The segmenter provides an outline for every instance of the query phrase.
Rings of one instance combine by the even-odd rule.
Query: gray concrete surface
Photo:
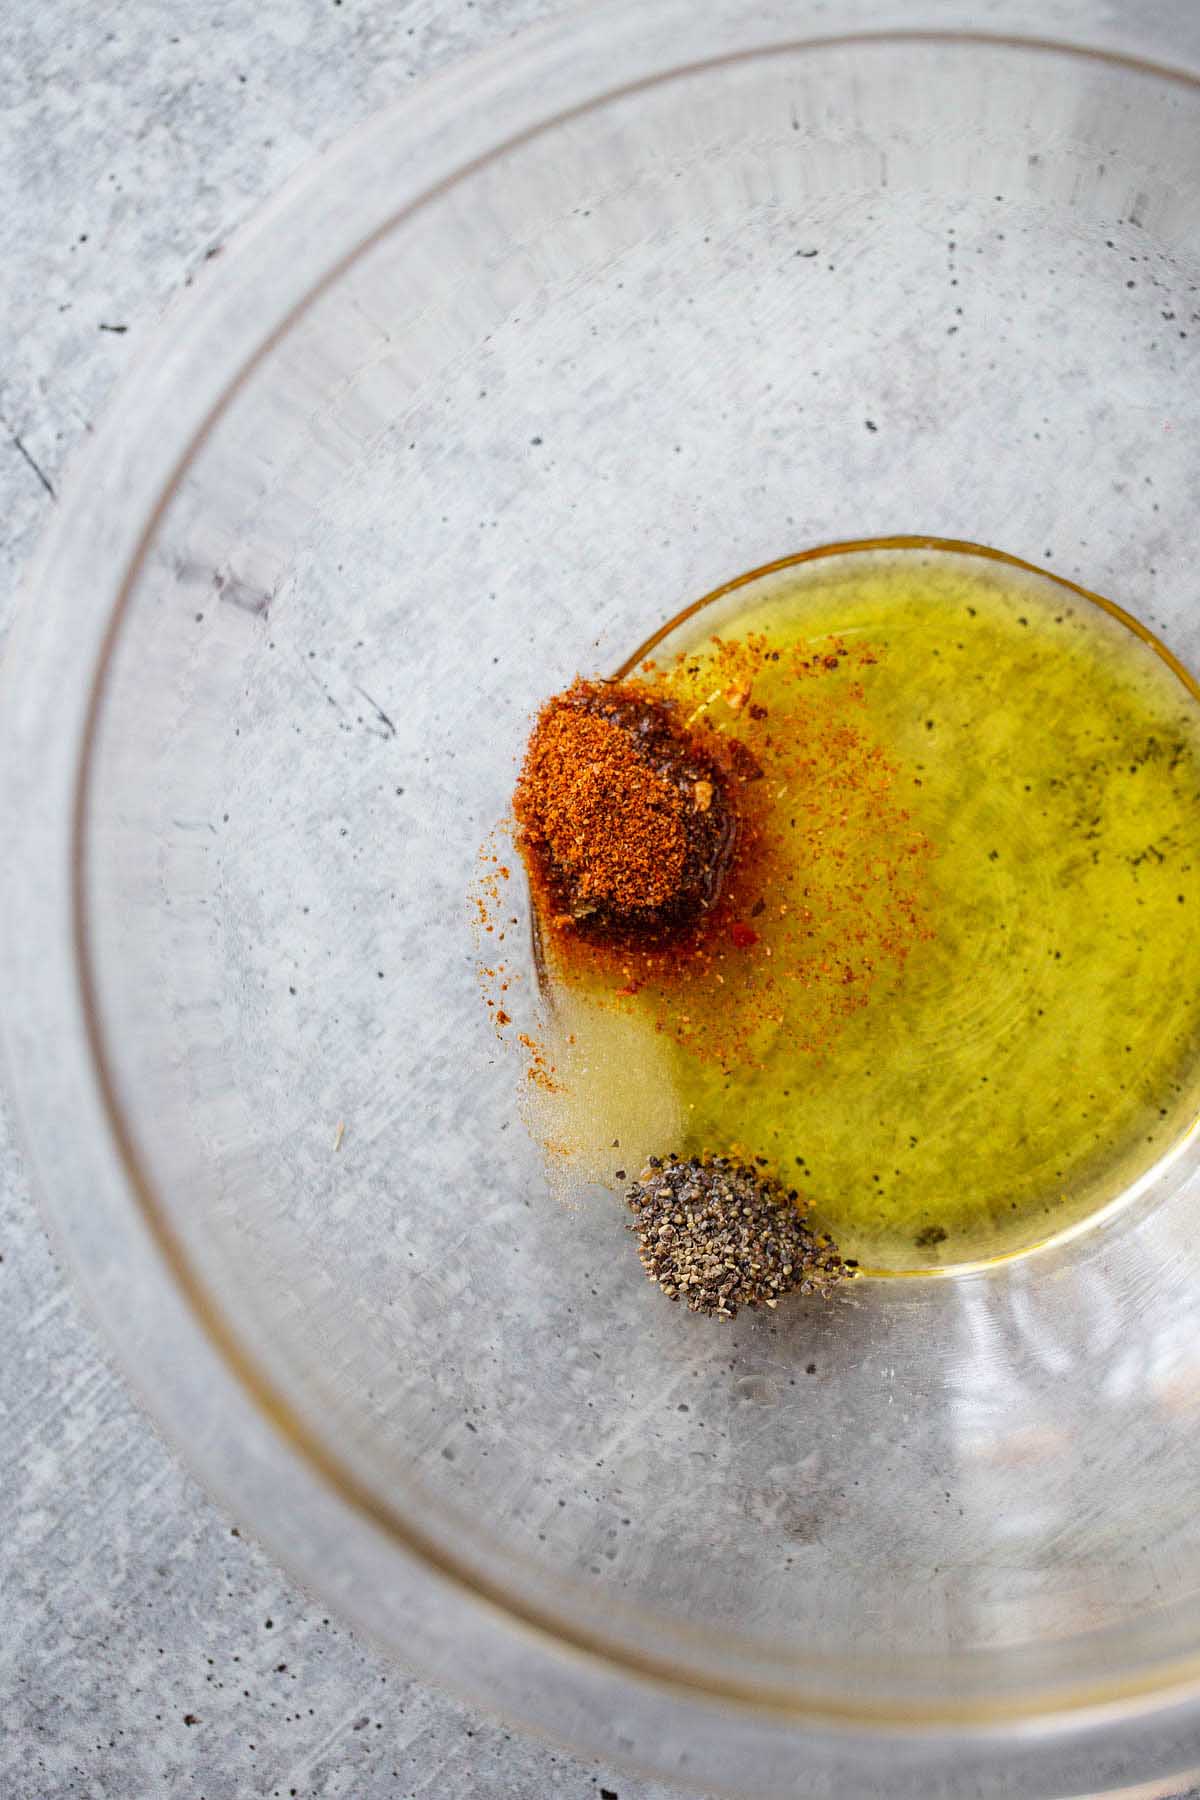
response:
[[[0,1109],[0,1794],[4,1800],[155,1800],[168,1794],[218,1800],[255,1796],[542,1800],[545,1795],[658,1800],[667,1790],[577,1761],[478,1716],[380,1659],[286,1580],[192,1482],[136,1407],[65,1281],[41,1227],[7,1115]],[[167,301],[248,214],[318,148],[424,74],[551,11],[548,0],[220,0],[128,0],[124,6],[57,0],[41,9],[0,5],[0,269],[0,632],[9,624],[17,583],[63,480],[65,467]]]
[[[7,1115],[0,1115],[0,1800],[278,1797],[403,1796],[665,1800],[666,1789],[562,1755],[474,1714],[377,1657],[278,1572],[195,1486],[136,1408],[64,1281],[38,1220]],[[234,227],[312,152],[423,74],[552,10],[555,0],[196,0],[128,0],[124,6],[55,0],[40,8],[0,3],[0,157],[7,176],[0,216],[0,518],[0,633],[9,622],[16,584],[63,479],[65,467],[166,301],[201,268]]]

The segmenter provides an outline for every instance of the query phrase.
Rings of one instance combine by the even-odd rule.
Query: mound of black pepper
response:
[[[672,1155],[665,1159],[653,1158],[627,1192],[627,1203],[636,1216],[628,1228],[637,1234],[642,1268],[671,1300],[684,1300],[691,1311],[731,1320],[740,1307],[774,1306],[790,1292],[827,1296],[855,1265],[845,1263],[830,1240],[814,1232],[804,1221],[797,1193],[755,1167],[722,1157],[682,1160]]]

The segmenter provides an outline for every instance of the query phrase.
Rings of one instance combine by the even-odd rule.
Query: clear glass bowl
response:
[[[602,671],[719,581],[814,543],[921,531],[993,544],[1111,596],[1200,665],[1193,543],[1200,451],[1200,41],[1184,8],[1140,41],[1074,7],[1078,45],[1034,42],[1048,9],[964,6],[642,4],[590,11],[432,84],[319,163],[208,274],[121,395],[60,512],[7,661],[5,1030],[13,1079],[56,1226],[147,1401],[211,1484],[304,1581],[404,1658],[527,1722],[697,1786],[750,1794],[1066,1794],[1166,1776],[1200,1762],[1200,1375],[1197,1145],[1076,1242],[948,1281],[859,1282],[835,1305],[715,1326],[666,1307],[639,1276],[609,1192],[552,1201],[479,999],[466,900],[478,845],[504,809],[531,708],[578,670]]]

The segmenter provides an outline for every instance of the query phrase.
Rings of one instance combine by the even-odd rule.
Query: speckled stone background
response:
[[[377,1657],[278,1573],[192,1483],[136,1408],[65,1284],[38,1221],[6,1113],[0,1112],[0,1798],[34,1800],[70,1795],[129,1800],[171,1795],[227,1800],[243,1796],[408,1796],[665,1800],[667,1789],[573,1759],[477,1716]],[[16,586],[71,457],[168,298],[201,273],[230,231],[316,149],[423,75],[550,12],[554,0],[195,0],[129,0],[122,6],[59,0],[35,7],[0,3],[0,155],[6,175],[0,221],[4,353],[0,365],[0,631],[8,624]]]
[[[656,1800],[667,1791],[570,1758],[474,1714],[387,1664],[284,1579],[190,1480],[137,1409],[65,1282],[40,1225],[6,1113],[0,1111],[0,1788],[2,1800],[300,1797],[504,1796],[508,1800],[618,1793],[622,1800]],[[4,349],[0,372],[0,629],[8,624],[17,585],[71,457],[169,298],[196,275],[233,229],[307,157],[416,79],[552,10],[545,0],[214,0],[129,0],[122,6],[59,0],[35,9],[8,0],[0,9],[0,157],[4,171],[0,253]]]

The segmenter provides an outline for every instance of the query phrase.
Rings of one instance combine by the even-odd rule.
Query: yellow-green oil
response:
[[[814,1052],[806,1013],[812,992],[795,984],[748,1070],[720,1066],[665,1033],[651,1001],[575,986],[553,1000],[562,1078],[552,1130],[600,1168],[650,1152],[743,1149],[766,1157],[801,1190],[845,1254],[878,1271],[935,1269],[1023,1251],[1069,1228],[1117,1198],[1183,1139],[1200,1115],[1200,695],[1185,673],[1120,614],[1048,576],[984,553],[924,546],[854,549],[778,567],[735,585],[683,618],[653,649],[660,664],[684,652],[696,693],[705,690],[714,644],[761,632],[774,647],[869,646],[877,659],[862,668],[859,718],[898,772],[912,820],[932,846],[923,878],[925,934]],[[788,730],[786,692],[770,693],[773,731]]]

